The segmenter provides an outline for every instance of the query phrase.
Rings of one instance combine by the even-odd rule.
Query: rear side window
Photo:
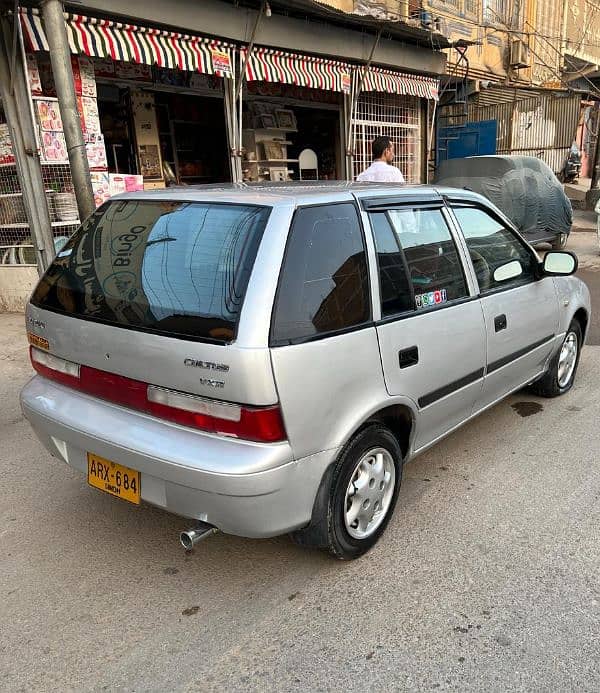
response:
[[[364,242],[356,209],[352,203],[344,203],[301,208],[296,212],[289,238],[284,265],[280,274],[278,295],[273,318],[271,341],[273,345],[289,344],[366,323],[371,318],[367,263]]]
[[[243,299],[270,208],[240,205],[162,201],[123,200],[108,203],[95,212],[82,226],[58,255],[34,292],[32,303],[38,307],[114,325],[226,342],[234,339]]]

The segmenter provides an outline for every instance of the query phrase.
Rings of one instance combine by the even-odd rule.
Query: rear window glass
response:
[[[34,292],[32,303],[41,308],[121,326],[226,342],[234,339],[243,299],[270,208],[253,206],[188,202],[124,200],[109,202],[94,213],[81,227],[57,256]]]

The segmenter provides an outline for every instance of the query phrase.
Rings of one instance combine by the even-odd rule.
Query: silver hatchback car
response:
[[[356,558],[373,545],[385,529],[396,502],[404,463],[515,390],[530,385],[537,394],[554,397],[571,389],[590,316],[589,294],[584,284],[573,276],[578,261],[568,252],[549,252],[543,262],[497,209],[479,195],[464,190],[369,184],[330,183],[173,189],[117,196],[96,211],[62,249],[31,297],[26,316],[33,366],[38,374],[22,389],[22,410],[51,454],[80,471],[94,488],[131,503],[147,502],[196,521],[181,537],[186,548],[215,530],[247,537],[268,537],[289,532],[298,543],[327,548],[340,559]]]

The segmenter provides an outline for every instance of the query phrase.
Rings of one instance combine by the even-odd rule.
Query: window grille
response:
[[[394,144],[395,152],[394,164],[400,169],[407,183],[418,183],[422,181],[422,145],[423,137],[420,101],[418,97],[394,95],[377,92],[366,92],[359,97],[354,120],[354,178],[370,165],[372,160],[371,151],[371,144],[374,138],[380,136],[388,136]]]

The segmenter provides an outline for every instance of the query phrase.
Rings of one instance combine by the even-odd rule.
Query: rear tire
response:
[[[390,430],[379,424],[374,424],[358,433],[344,448],[335,464],[323,506],[308,528],[292,533],[292,539],[298,544],[327,548],[332,555],[341,560],[351,560],[359,557],[371,548],[383,533],[394,510],[401,481],[402,465],[402,452],[398,442]]]
[[[561,233],[556,236],[551,245],[553,250],[562,250],[566,247],[568,239],[568,234],[564,233]]]
[[[564,394],[570,390],[573,384],[577,370],[582,346],[582,331],[579,321],[574,319],[571,323],[566,333],[561,347],[551,361],[548,370],[539,380],[532,384],[530,388],[533,393],[540,396],[550,398]]]

